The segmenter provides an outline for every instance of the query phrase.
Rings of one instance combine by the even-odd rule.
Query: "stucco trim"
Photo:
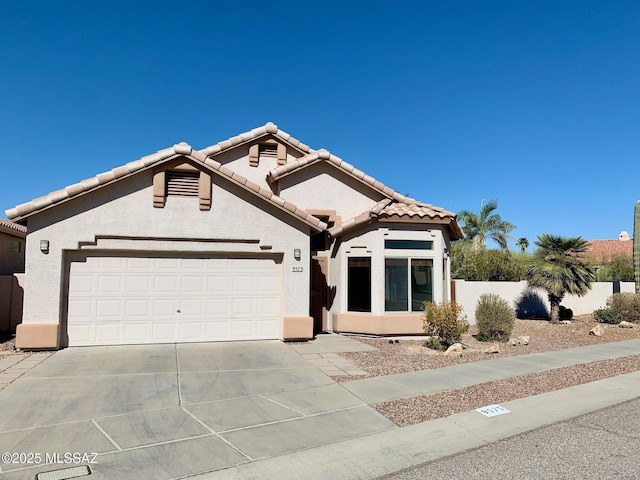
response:
[[[56,323],[23,323],[16,326],[16,348],[24,350],[47,350],[58,349],[60,345],[59,338],[59,330],[60,324]]]
[[[343,333],[356,333],[376,335],[424,335],[424,331],[422,327],[422,322],[423,314],[419,313],[388,314],[382,315],[377,315],[362,313],[338,313],[333,315],[333,331]]]
[[[309,316],[285,316],[283,319],[283,340],[287,341],[300,340],[307,340],[313,338],[313,318]]]

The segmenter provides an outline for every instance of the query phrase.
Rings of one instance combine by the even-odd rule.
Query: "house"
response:
[[[610,261],[616,257],[620,258],[633,259],[633,241],[625,230],[618,235],[618,240],[592,240],[588,241],[588,250],[586,254],[593,259],[594,262],[600,262],[602,263]]]
[[[19,225],[0,218],[0,276],[5,275],[11,275],[15,273],[21,273],[25,271],[25,245],[26,229]]]
[[[198,151],[183,142],[6,211],[9,219],[27,226],[27,265],[23,321],[17,331],[17,348],[52,349],[67,346],[190,342],[261,339],[308,339],[319,331],[353,332],[375,334],[421,334],[421,302],[450,299],[449,241],[464,237],[454,213],[405,197],[325,150],[312,149],[270,123],[263,126]]]
[[[21,226],[0,218],[0,331],[14,331],[21,318],[22,300],[24,275],[25,267],[25,245],[26,229]]]

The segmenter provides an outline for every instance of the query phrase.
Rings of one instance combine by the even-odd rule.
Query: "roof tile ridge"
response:
[[[238,145],[255,139],[264,135],[271,134],[280,138],[284,141],[307,153],[315,152],[315,150],[303,143],[286,132],[278,128],[277,125],[269,121],[264,125],[236,135],[204,148],[200,150],[205,156],[211,156]]]

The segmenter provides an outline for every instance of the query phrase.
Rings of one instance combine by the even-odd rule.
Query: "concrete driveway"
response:
[[[91,466],[91,479],[173,479],[337,442],[396,428],[393,424],[341,386],[289,346],[278,341],[72,348],[56,353],[0,391],[0,451],[13,454],[12,458],[2,458],[0,478],[15,479],[35,478],[36,473],[78,467],[77,459]]]

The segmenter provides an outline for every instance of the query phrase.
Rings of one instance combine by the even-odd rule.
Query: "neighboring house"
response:
[[[25,270],[25,247],[26,229],[22,226],[0,218],[0,275],[11,275],[15,273],[23,273]]]
[[[464,237],[454,213],[407,198],[324,150],[313,150],[270,123],[197,152],[184,142],[6,211],[10,219],[27,226],[27,265],[23,322],[17,329],[18,348],[58,348],[62,346],[190,342],[257,339],[308,339],[322,330],[376,334],[420,334],[422,301],[447,301],[450,297],[449,241]]]
[[[633,259],[633,241],[625,230],[618,235],[618,240],[592,240],[588,241],[588,248],[587,255],[592,258],[594,262],[607,262],[617,257]]]
[[[25,261],[26,228],[0,218],[0,331],[14,331],[21,319],[22,307],[22,283],[24,279]]]

